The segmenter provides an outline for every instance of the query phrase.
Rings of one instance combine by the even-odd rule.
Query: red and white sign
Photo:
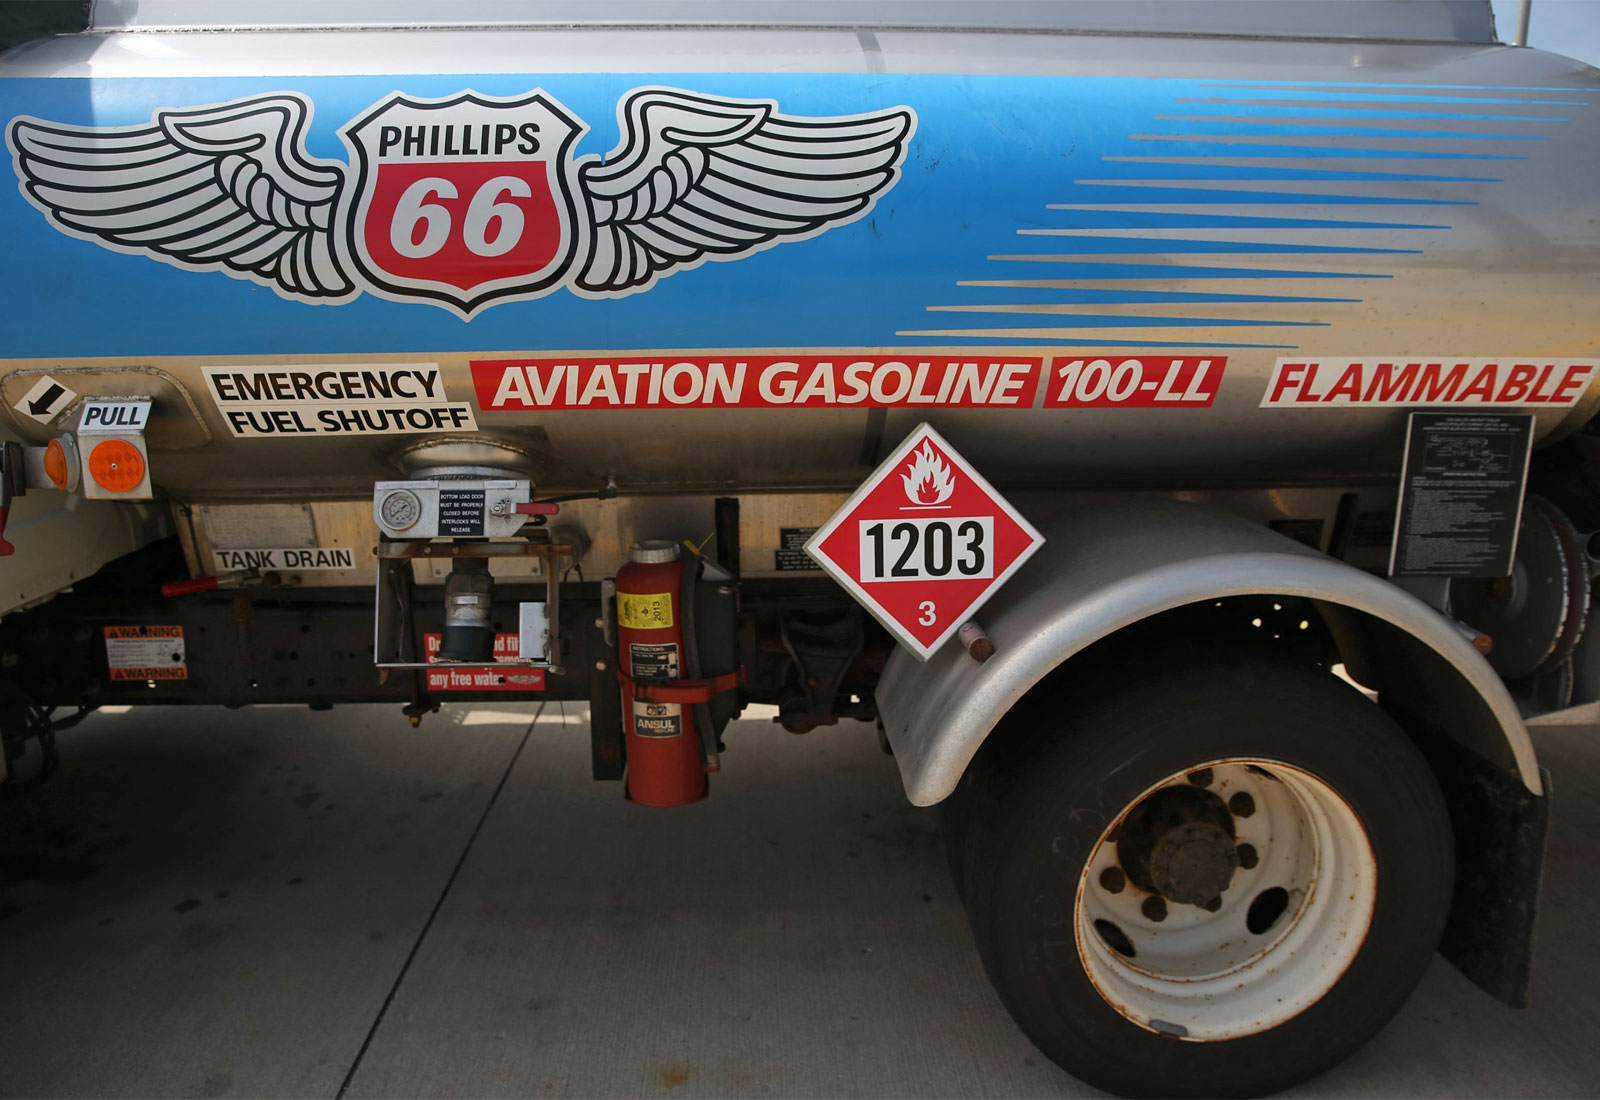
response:
[[[181,680],[188,679],[184,630],[182,625],[120,625],[103,627],[110,681],[138,681]]]
[[[1329,407],[1456,406],[1521,407],[1537,405],[1570,406],[1577,402],[1596,373],[1597,360],[1409,358],[1278,359],[1260,403],[1261,407]]]
[[[1044,408],[1186,408],[1212,406],[1227,363],[1227,358],[1180,358],[1147,356],[1132,357],[1056,360],[1053,365],[1053,377],[1045,398]]]
[[[467,91],[443,100],[423,100],[395,93],[342,131],[355,153],[356,201],[349,232],[352,257],[374,286],[399,297],[434,297],[468,314],[497,298],[536,296],[561,280],[576,250],[576,184],[569,149],[583,129],[582,123],[541,91],[514,98],[483,97]]]
[[[520,666],[473,666],[449,664],[427,670],[427,690],[432,691],[475,691],[525,692],[542,691],[545,687],[545,670]],[[496,658],[516,658],[519,654],[519,636],[513,633],[500,633],[495,636],[494,653]],[[430,664],[435,662],[442,643],[442,635],[428,632],[425,636],[425,659]]]
[[[921,660],[926,660],[1043,544],[1043,536],[1005,500],[931,427],[922,423],[807,542],[806,552]]]
[[[645,353],[634,358],[589,358],[473,361],[471,368],[478,404],[484,411],[594,409],[781,407],[854,407],[1033,408],[1044,361],[1038,357],[950,359],[876,355],[849,351],[822,355],[762,356]]]

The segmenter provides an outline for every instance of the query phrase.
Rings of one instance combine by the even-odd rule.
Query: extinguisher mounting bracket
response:
[[[689,704],[707,703],[715,696],[737,688],[744,680],[743,668],[709,679],[690,680],[644,681],[636,680],[619,670],[618,677],[624,691],[630,698],[654,702]]]

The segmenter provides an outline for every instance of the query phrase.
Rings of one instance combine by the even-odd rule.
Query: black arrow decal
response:
[[[36,416],[45,414],[66,391],[64,387],[58,383],[53,383],[48,390],[37,399],[27,402],[29,413]]]

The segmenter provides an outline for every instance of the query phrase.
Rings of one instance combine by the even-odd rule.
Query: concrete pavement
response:
[[[0,1095],[9,1096],[972,1096],[1093,1096],[1032,1049],[989,990],[949,884],[934,814],[908,806],[869,726],[850,724],[796,738],[759,719],[736,724],[709,802],[669,812],[625,805],[618,785],[589,782],[586,714],[557,703],[448,708],[413,732],[392,707],[135,710],[95,716],[62,737],[63,771],[47,785],[0,799]],[[1295,1091],[1299,1096],[1585,1096],[1600,1088],[1600,951],[1592,934],[1597,893],[1592,838],[1600,834],[1600,744],[1583,729],[1535,734],[1555,781],[1554,823],[1531,1010],[1505,1010],[1439,960],[1397,1020],[1353,1060]]]

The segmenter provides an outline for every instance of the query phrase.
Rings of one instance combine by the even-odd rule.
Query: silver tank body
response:
[[[611,475],[628,491],[835,490],[850,488],[919,421],[929,420],[996,483],[1015,487],[1325,485],[1392,477],[1399,465],[1407,408],[1442,405],[1411,389],[1389,404],[1364,403],[1385,364],[1472,363],[1455,395],[1487,364],[1548,366],[1542,403],[1509,398],[1501,407],[1534,413],[1543,441],[1581,427],[1600,400],[1592,364],[1600,350],[1600,72],[1555,55],[1494,45],[1457,5],[1431,5],[1436,23],[1369,37],[1275,28],[1256,38],[1186,26],[1184,35],[993,28],[916,29],[887,18],[837,26],[595,26],[175,30],[138,22],[138,5],[121,5],[131,27],[34,43],[0,58],[0,94],[19,183],[3,201],[6,346],[0,346],[0,397],[15,432],[37,443],[71,420],[42,425],[18,408],[43,374],[79,393],[152,393],[158,400],[149,435],[155,484],[177,500],[358,499],[430,436],[489,437],[518,447],[546,489],[586,488]],[[642,88],[698,96],[713,104],[764,102],[794,122],[909,114],[903,144],[863,212],[731,255],[678,263],[645,290],[580,292],[577,260],[538,291],[504,296],[471,313],[408,292],[397,261],[345,301],[315,304],[247,275],[154,257],[137,240],[63,230],[49,182],[30,199],[16,122],[132,133],[164,112],[280,95],[306,103],[309,161],[337,185],[333,231],[381,199],[378,176],[356,180],[356,138],[335,133],[398,92],[408,110],[475,92],[495,109],[538,88],[587,129],[554,172],[579,247],[599,238],[599,184],[569,164],[623,165],[646,126],[618,109]],[[1035,363],[1040,391],[1008,405],[853,403],[659,406],[559,408],[537,393],[491,409],[506,363],[773,363],[835,363]],[[234,435],[208,371],[356,371],[374,365],[436,369],[445,404],[467,408],[474,426],[395,434]],[[1046,408],[1072,362],[1141,363],[1140,388],[1095,407]],[[1271,394],[1324,396],[1353,361],[1362,365],[1353,401],[1265,402]],[[138,186],[137,169],[110,166],[107,191]],[[1277,364],[1311,362],[1323,373],[1284,378]],[[380,247],[353,229],[336,248]],[[474,383],[473,362],[503,372]],[[1199,360],[1215,373],[1189,387]]]

